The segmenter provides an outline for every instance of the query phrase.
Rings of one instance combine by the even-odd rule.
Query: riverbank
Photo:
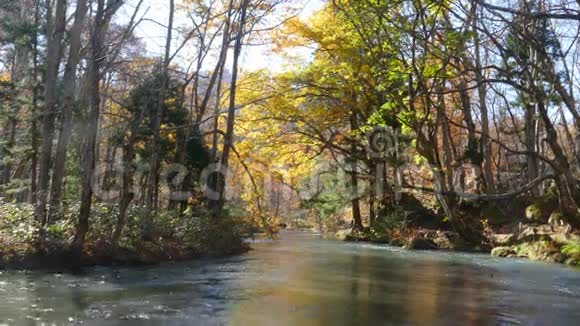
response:
[[[223,257],[245,253],[250,249],[249,245],[242,243],[231,246],[219,248],[200,248],[182,244],[175,240],[167,239],[156,241],[141,242],[137,247],[119,247],[114,250],[110,243],[104,241],[87,244],[82,256],[75,255],[68,248],[56,249],[30,248],[14,247],[10,249],[4,248],[0,254],[0,270],[46,270],[61,271],[96,266],[137,266],[154,265],[162,263],[187,261],[192,259]]]
[[[71,245],[75,230],[73,222],[75,214],[74,208],[69,208],[61,218],[44,227],[39,227],[32,215],[32,206],[4,204],[0,213],[0,270],[13,269],[35,269],[60,271],[98,265],[103,266],[132,266],[147,265],[188,260],[204,257],[219,257],[244,253],[249,250],[248,244],[244,241],[248,228],[241,218],[226,216],[215,218],[201,210],[190,210],[186,213],[166,212],[153,217],[136,208],[129,211],[127,223],[117,243],[113,244],[112,235],[116,224],[117,208],[113,205],[95,205],[91,218],[92,226],[88,234],[81,254],[71,252]]]
[[[464,252],[485,252],[497,257],[518,258],[525,258],[533,260],[565,264],[573,266],[580,266],[580,232],[570,232],[565,226],[545,225],[518,225],[512,233],[490,233],[486,235],[486,241],[478,244],[466,242],[458,233],[451,231],[420,229],[393,229],[377,233],[373,228],[366,228],[362,230],[341,230],[334,233],[334,237],[342,241],[355,242],[365,242],[391,245],[411,250],[440,250]]]

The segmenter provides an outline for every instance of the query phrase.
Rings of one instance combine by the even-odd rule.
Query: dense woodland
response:
[[[278,224],[327,230],[354,229],[347,237],[419,247],[426,246],[478,250],[502,249],[498,254],[580,263],[579,214],[580,113],[576,100],[580,82],[580,2],[568,1],[521,1],[329,0],[307,19],[301,19],[296,2],[281,0],[169,0],[167,21],[157,23],[165,35],[163,56],[151,55],[135,32],[145,19],[146,7],[141,0],[0,0],[0,59],[0,250],[6,255],[60,251],[80,256],[125,250],[144,251],[148,244],[191,252],[232,252],[251,231],[276,232]],[[283,72],[244,69],[244,51],[258,44],[269,44],[274,55],[286,58]],[[188,24],[176,23],[176,16],[186,16]],[[441,233],[451,245],[439,245]],[[307,57],[296,54],[305,49],[312,54]],[[133,13],[120,19],[120,11]]]

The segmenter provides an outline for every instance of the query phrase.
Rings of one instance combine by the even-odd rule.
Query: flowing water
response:
[[[115,325],[120,324],[145,325],[368,325],[496,325],[512,324],[539,325],[578,325],[580,321],[580,271],[562,266],[519,260],[492,258],[486,255],[433,252],[413,252],[385,246],[347,243],[324,240],[311,233],[284,232],[279,241],[258,241],[252,244],[254,250],[241,256],[139,268],[92,268],[79,275],[32,272],[0,272],[0,324],[34,325],[51,324]]]

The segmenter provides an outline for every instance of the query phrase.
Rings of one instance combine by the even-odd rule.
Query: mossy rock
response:
[[[351,236],[352,230],[348,229],[349,230],[340,230],[335,233],[335,238],[341,241],[347,241],[347,237],[348,238]]]
[[[497,257],[512,257],[517,255],[517,252],[510,246],[503,246],[499,247],[496,247],[492,249],[491,254],[492,256]]]
[[[516,238],[514,234],[513,233],[510,233],[506,234],[494,234],[491,236],[491,240],[493,244],[493,245],[501,247],[509,246],[513,244]]]
[[[358,242],[359,241],[371,241],[374,239],[373,238],[369,230],[362,230],[364,231],[356,230],[341,230],[334,234],[336,238],[342,241]]]
[[[548,222],[550,225],[559,226],[563,226],[566,222],[565,223],[566,220],[562,213],[561,212],[557,210],[557,211],[552,212],[549,217]]]
[[[553,242],[545,240],[540,241],[530,242],[525,242],[518,245],[514,247],[519,257],[525,257],[533,260],[553,262],[560,263],[564,262],[566,258],[565,255],[560,252],[560,246],[559,246]]]
[[[560,247],[557,243],[547,240],[540,240],[538,241],[530,241],[511,246],[502,246],[494,248],[491,253],[494,257],[516,257],[527,258],[533,260],[557,263],[564,263],[568,257],[560,251]]]
[[[534,222],[538,222],[543,223],[547,222],[551,214],[558,209],[558,197],[549,191],[547,194],[541,197],[532,204],[526,207],[525,211],[525,215],[527,219]]]
[[[535,204],[531,204],[533,205],[527,206],[525,211],[525,215],[527,219],[533,221],[540,222],[544,219],[543,216],[544,215],[539,205]]]

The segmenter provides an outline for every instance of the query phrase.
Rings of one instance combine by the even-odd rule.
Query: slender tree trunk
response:
[[[219,125],[220,109],[222,90],[221,92],[222,86],[222,81],[224,70],[223,64],[219,69],[220,70],[219,74],[218,83],[216,87],[216,91],[214,107],[214,111],[212,137],[212,145],[211,158],[212,162],[217,162],[218,158],[218,135]]]
[[[115,250],[117,247],[123,231],[126,224],[128,208],[133,198],[132,186],[131,182],[133,178],[133,173],[131,165],[134,159],[134,141],[133,136],[130,136],[123,149],[123,162],[122,181],[120,198],[119,209],[119,216],[118,216],[112,238],[112,245]]]
[[[213,127],[212,134],[212,147],[211,158],[212,162],[218,162],[218,135],[222,89],[222,83],[227,56],[230,44],[231,31],[230,30],[233,8],[233,0],[230,0],[222,38],[221,50],[220,55],[220,60],[216,66],[217,77],[216,94],[215,94]],[[210,181],[210,185],[214,190],[216,186],[216,179],[212,177]]]
[[[223,71],[230,43],[230,33],[231,19],[233,8],[233,0],[230,1],[224,26],[224,31],[221,48],[216,66],[210,78],[208,88],[200,106],[199,111],[196,117],[196,121],[195,126],[199,127],[205,113],[207,109],[213,88],[216,82],[218,88],[216,101],[219,111],[219,99],[221,91],[221,81],[223,77]]]
[[[33,205],[37,205],[37,194],[38,150],[38,132],[37,121],[39,89],[38,80],[39,73],[38,54],[39,54],[38,47],[38,34],[36,31],[33,36],[32,45],[33,53],[32,57],[33,67],[32,98],[32,102],[31,113],[32,117],[30,133],[31,141],[31,171],[30,176],[31,180],[30,193],[30,203]],[[40,23],[40,6],[39,1],[34,1],[34,25],[38,30]]]
[[[72,133],[73,127],[72,122],[73,108],[75,104],[75,90],[77,66],[80,60],[81,40],[81,36],[88,7],[87,0],[78,0],[75,15],[75,20],[72,28],[70,32],[70,48],[63,79],[64,97],[62,106],[63,122],[56,149],[54,168],[51,187],[50,198],[49,219],[55,218],[59,214],[61,203],[66,156],[68,144]]]
[[[477,6],[474,0],[473,7],[473,13],[472,22],[473,26],[475,49],[475,70],[478,94],[480,112],[481,114],[482,133],[481,140],[481,147],[483,158],[483,175],[485,182],[486,189],[484,190],[488,193],[495,193],[495,186],[492,168],[493,161],[492,158],[492,148],[489,133],[489,123],[487,103],[487,90],[482,71],[482,65],[480,45],[479,36],[477,26]]]
[[[351,194],[352,198],[351,197],[352,215],[355,229],[362,230],[363,226],[360,205],[360,199],[358,195],[358,176],[356,164],[356,160],[351,166],[352,171],[350,171],[351,190]]]
[[[394,163],[393,168],[393,180],[395,201],[397,206],[402,197],[402,193],[401,193],[403,182],[403,172],[401,167],[400,156],[400,131],[401,129],[399,125],[393,128],[394,147],[393,158]]]
[[[476,133],[476,127],[472,115],[469,95],[467,89],[467,84],[463,79],[459,86],[460,99],[461,103],[461,108],[463,115],[463,119],[465,123],[468,134],[468,148],[470,157],[467,157],[472,165],[480,169],[474,175],[475,188],[477,192],[481,192],[482,189],[485,189],[485,185],[481,184],[486,180],[482,180],[480,175],[482,163],[480,160],[480,151],[479,140]]]
[[[535,106],[531,105],[527,105],[524,118],[525,122],[525,137],[526,151],[536,153],[537,151],[536,117],[536,110]],[[539,165],[537,156],[533,155],[527,155],[527,171],[528,183],[536,179],[537,179],[539,171]],[[534,188],[531,192],[533,196],[539,196],[539,192],[537,188]]]
[[[369,163],[369,168],[371,175],[371,180],[369,196],[368,202],[369,208],[369,226],[373,227],[376,217],[376,184],[381,181],[374,178],[377,174],[376,171],[378,166],[373,162]]]
[[[243,0],[240,10],[241,10],[238,29],[235,41],[233,62],[232,71],[232,77],[230,86],[229,103],[226,132],[224,138],[224,146],[221,161],[221,166],[226,169],[229,165],[229,155],[233,145],[234,129],[236,102],[236,92],[238,73],[239,59],[242,48],[249,0]],[[217,203],[212,204],[215,216],[221,214],[225,199],[225,184],[227,176],[225,172],[222,176],[217,178],[216,189],[219,196]]]
[[[66,0],[56,0],[54,22],[49,23],[48,30],[48,37],[45,80],[45,94],[42,121],[42,143],[39,161],[38,184],[38,198],[36,209],[36,217],[42,226],[47,223],[46,206],[48,194],[53,139],[57,98],[57,87],[58,71],[61,59],[63,43],[62,42],[64,36],[66,24]],[[53,15],[49,11],[49,16]]]
[[[573,161],[573,165],[578,163],[580,163],[576,161],[577,154],[576,151],[575,141],[570,130],[563,108],[560,106],[558,109],[560,116],[561,122],[564,132],[564,134],[566,138],[567,145],[570,155],[569,155]]]
[[[166,96],[169,78],[169,66],[174,18],[175,5],[174,0],[170,0],[169,17],[168,24],[164,59],[162,64],[161,79],[161,84],[159,92],[159,102],[157,107],[154,125],[154,141],[151,162],[151,167],[150,171],[146,205],[149,210],[157,211],[158,205],[159,178],[160,160],[159,154],[160,146],[160,128],[164,113]]]
[[[440,128],[442,135],[443,163],[445,178],[444,183],[445,181],[448,187],[453,187],[453,172],[454,174],[453,164],[455,157],[452,150],[452,140],[450,135],[449,126],[447,122],[444,110],[445,110],[445,99],[443,95],[440,95],[438,104],[437,109],[437,116],[438,124]],[[440,91],[442,93],[443,88],[441,88]]]
[[[350,158],[351,162],[350,167],[351,171],[350,172],[350,197],[352,209],[352,215],[355,229],[362,230],[363,226],[360,205],[359,187],[358,180],[357,154],[357,150],[356,143],[352,141],[350,150],[352,157]],[[350,117],[350,127],[351,131],[356,131],[358,128],[356,113],[351,110]]]
[[[556,175],[556,183],[559,193],[559,197],[560,211],[571,224],[577,227],[580,226],[580,217],[575,199],[578,198],[577,182],[572,173],[571,168],[559,143],[557,133],[550,119],[546,108],[544,104],[545,99],[542,97],[537,99],[538,105],[538,112],[546,130],[546,140],[554,156],[553,165]]]
[[[97,0],[97,8],[94,20],[94,29],[91,36],[90,58],[88,61],[87,87],[89,99],[89,111],[86,120],[86,132],[81,150],[81,203],[77,226],[74,239],[72,245],[72,252],[79,256],[82,255],[82,251],[85,243],[86,236],[89,230],[89,219],[91,211],[93,194],[92,183],[97,157],[97,138],[100,115],[101,97],[101,68],[104,56],[106,51],[104,46],[105,36],[112,17],[119,8],[123,4],[123,0],[108,0],[106,7],[105,0]]]
[[[18,122],[15,117],[10,117],[8,120],[7,130],[8,130],[7,140],[4,151],[4,155],[3,159],[7,161],[4,164],[2,173],[3,175],[2,180],[3,184],[7,185],[10,183],[11,179],[12,164],[11,162],[14,158],[12,151],[16,141],[16,129]],[[6,193],[6,198],[10,201],[10,196]]]

